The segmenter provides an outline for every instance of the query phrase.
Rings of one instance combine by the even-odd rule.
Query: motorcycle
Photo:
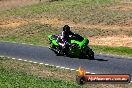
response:
[[[62,51],[62,46],[60,46],[60,45],[57,41],[58,36],[54,35],[50,35],[48,36],[50,43],[50,49],[54,51],[56,54],[57,55],[65,55],[71,57],[77,57],[81,58],[94,59],[94,51],[93,53],[92,49],[90,49],[88,45],[89,41],[88,39],[81,36],[77,34],[73,35],[75,36],[70,36],[69,40],[68,41],[69,44],[67,46],[67,43],[64,47],[66,48],[66,51]],[[62,44],[64,44],[63,41]]]

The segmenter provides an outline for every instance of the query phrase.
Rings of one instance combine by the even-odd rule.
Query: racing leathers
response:
[[[68,32],[62,31],[58,36],[57,41],[58,43],[61,47],[62,52],[65,54],[65,51],[66,53],[69,48],[69,44],[70,45],[68,41],[70,37],[68,36],[74,36],[76,34],[70,31]]]

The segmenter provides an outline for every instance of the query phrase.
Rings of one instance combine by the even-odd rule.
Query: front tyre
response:
[[[63,53],[60,48],[54,45],[51,45],[49,49],[50,49],[55,52],[56,55],[58,56],[62,56]]]

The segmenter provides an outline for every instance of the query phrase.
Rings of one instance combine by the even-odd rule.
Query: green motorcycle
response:
[[[75,35],[70,37],[68,41],[68,43],[71,45],[66,46],[67,50],[66,52],[60,50],[62,49],[62,45],[61,47],[57,41],[58,36],[54,35],[50,35],[48,36],[51,46],[50,44],[50,49],[54,51],[57,55],[64,55],[64,52],[66,56],[73,57],[85,58],[90,59],[94,59],[94,53],[88,46],[89,40],[88,39],[81,36],[77,34],[75,34]],[[60,52],[58,52],[58,51],[62,51]]]

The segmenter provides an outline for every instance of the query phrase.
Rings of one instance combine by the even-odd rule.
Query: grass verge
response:
[[[27,6],[20,8],[16,8],[9,10],[1,11],[0,14],[0,19],[3,19],[11,17],[32,18],[56,18],[70,20],[76,23],[82,23],[95,24],[102,23],[111,25],[112,24],[123,24],[127,23],[127,22],[131,17],[131,11],[119,11],[111,10],[107,8],[108,4],[116,4],[118,5],[115,0],[80,0],[62,0],[64,1],[49,2],[41,3],[29,6]]]
[[[66,70],[61,70],[54,67],[41,65],[29,63],[27,62],[20,61],[8,59],[9,58],[3,57],[5,58],[0,58],[1,63],[0,66],[0,87],[3,88],[30,88],[28,87],[33,88],[65,88],[82,88],[83,86],[82,87],[75,83],[73,75],[70,75],[71,73],[74,74],[76,73]],[[67,78],[70,77],[72,78]]]
[[[17,88],[15,87],[22,88],[56,88],[119,88],[131,88],[132,84],[98,84],[87,84],[83,86],[81,86],[75,83],[75,78],[76,72],[68,70],[60,69],[50,66],[41,65],[27,62],[23,61],[13,60],[10,58],[4,57],[0,57],[0,87],[3,88]]]
[[[132,57],[132,48],[124,47],[114,47],[104,46],[94,45],[90,45],[91,48],[98,53],[111,54],[123,56],[128,56]]]
[[[82,87],[76,84],[77,83],[65,81],[51,78],[45,78],[37,77],[30,75],[28,75],[24,73],[17,72],[12,70],[0,69],[0,87],[3,88],[8,88],[6,87],[11,88],[30,88],[28,87],[33,88],[54,88],[52,87],[57,88],[76,88],[74,87],[78,88],[80,88]]]

